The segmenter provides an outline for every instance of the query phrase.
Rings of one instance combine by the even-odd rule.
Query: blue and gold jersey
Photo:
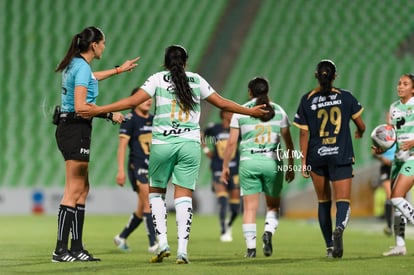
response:
[[[212,144],[214,148],[213,152],[213,156],[211,160],[210,166],[213,172],[218,171],[222,172],[222,168],[224,153],[227,143],[230,133],[229,135],[230,128],[224,128],[222,124],[214,124],[212,123],[205,129],[204,134],[204,139],[207,145]],[[237,149],[233,152],[231,160],[228,164],[232,174],[237,174],[238,170],[239,160],[239,154]]]
[[[307,165],[320,166],[330,164],[339,165],[352,164],[354,160],[354,156],[350,126],[350,120],[359,117],[363,111],[362,106],[350,92],[338,88],[334,88],[327,94],[323,96],[317,88],[307,93],[302,97],[296,114],[294,120],[294,125],[302,129],[309,131],[309,137],[307,157]]]
[[[68,66],[64,70],[62,74],[62,94],[61,98],[62,104],[61,108],[62,112],[75,112],[74,101],[74,92],[76,86],[83,86],[87,88],[87,97],[86,101],[89,103],[96,104],[96,99],[99,94],[98,81],[93,74],[91,70],[90,66],[83,58],[79,57],[74,57]]]
[[[121,124],[119,132],[119,137],[124,137],[129,139],[129,146],[130,150],[129,155],[129,163],[135,164],[133,165],[138,168],[148,169],[149,158],[150,148],[152,136],[152,129],[153,115],[151,115],[147,118],[142,117],[138,115],[133,111],[125,116],[125,121]]]

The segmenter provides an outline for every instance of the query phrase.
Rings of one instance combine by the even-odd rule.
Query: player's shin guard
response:
[[[75,213],[76,209],[68,206],[62,205],[61,204],[59,209],[58,216],[58,224],[57,241],[55,251],[56,252],[60,254],[68,249],[68,245],[69,233],[71,228]]]
[[[129,235],[141,224],[142,220],[142,218],[140,218],[133,212],[130,217],[127,224],[119,235],[122,238],[128,238]]]
[[[164,199],[164,195],[159,193],[150,193],[149,196],[150,207],[151,209],[154,227],[157,238],[158,236],[159,246],[162,247],[168,245],[167,234],[167,212],[166,205]]]
[[[414,209],[413,207],[408,201],[401,197],[396,197],[398,198],[391,198],[391,201],[396,208],[413,224],[414,224]]]
[[[395,209],[394,214],[394,227],[395,241],[397,246],[405,246],[405,226],[407,222],[407,220],[401,213],[398,209]]]
[[[243,234],[245,239],[247,249],[256,249],[256,234],[257,236],[256,229],[256,224],[243,224],[242,226],[243,230]]]
[[[176,213],[177,232],[178,240],[178,244],[177,255],[182,254],[187,254],[187,247],[190,235],[191,226],[192,222],[192,197],[181,197],[174,200]]]
[[[278,213],[275,211],[268,211],[266,214],[264,231],[266,232],[270,232],[273,235],[279,223],[278,218]]]
[[[149,241],[149,245],[151,246],[155,245],[156,241],[155,231],[154,229],[154,225],[151,213],[143,213],[144,217],[145,230],[146,230]]]
[[[228,225],[230,228],[237,217],[240,211],[240,200],[230,200],[230,214],[231,212],[230,218],[228,224]]]
[[[330,201],[320,201],[318,204],[318,219],[321,231],[325,241],[326,245],[326,247],[330,247],[333,245],[332,242],[332,227],[331,210],[331,206],[332,202]]]
[[[227,209],[228,201],[228,200],[227,196],[218,196],[217,201],[218,199],[219,209],[219,217],[221,230],[221,234],[224,234],[226,230],[226,226],[225,222]]]
[[[79,251],[83,250],[83,245],[82,241],[85,212],[85,205],[77,204],[75,213],[71,228],[72,235],[71,242],[71,251]]]
[[[391,228],[392,224],[393,208],[393,206],[391,200],[386,200],[384,207],[384,214],[386,222],[388,227]]]
[[[344,201],[346,200],[342,201],[337,201],[336,204],[337,211],[336,214],[336,228],[341,228],[339,229],[345,230],[347,224],[349,220],[350,214],[350,205],[349,201]]]

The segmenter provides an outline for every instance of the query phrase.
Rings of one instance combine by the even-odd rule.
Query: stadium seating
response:
[[[0,43],[0,50],[3,54],[0,70],[0,82],[2,94],[0,104],[3,114],[0,119],[3,132],[0,137],[2,153],[0,168],[0,186],[62,186],[64,181],[64,168],[62,158],[56,148],[51,117],[54,105],[60,102],[60,75],[53,72],[56,65],[64,55],[73,35],[89,25],[100,26],[106,35],[106,50],[102,60],[95,60],[92,65],[95,70],[110,68],[138,55],[142,56],[139,67],[131,73],[126,73],[100,83],[100,96],[97,104],[104,104],[128,95],[134,86],[139,86],[152,73],[161,69],[163,50],[168,44],[184,44],[190,51],[189,70],[197,68],[202,59],[206,47],[224,10],[227,1],[190,0],[182,1],[161,0],[125,1],[100,0],[44,1],[7,0],[0,3],[0,19],[3,36]],[[293,119],[300,96],[316,84],[313,74],[317,62],[323,58],[332,58],[336,63],[340,73],[335,85],[351,90],[365,107],[364,118],[367,124],[367,132],[385,120],[385,114],[391,102],[397,99],[395,87],[400,75],[413,70],[411,56],[396,57],[395,53],[400,45],[413,31],[411,20],[414,1],[352,1],[262,0],[262,5],[242,43],[240,54],[228,76],[223,95],[241,103],[247,100],[247,83],[255,75],[264,75],[271,82],[271,98],[284,107],[290,118]],[[113,184],[116,171],[117,126],[113,126],[103,120],[98,120],[94,122],[91,170],[91,181],[94,186]],[[370,142],[368,135],[363,139],[354,143],[357,156],[357,167],[372,163],[369,150]],[[203,169],[200,184],[209,184],[210,179]],[[291,129],[297,147],[297,129]],[[214,120],[216,116],[212,115],[202,121]]]

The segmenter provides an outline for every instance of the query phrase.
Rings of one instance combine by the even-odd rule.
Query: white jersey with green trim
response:
[[[148,78],[141,88],[147,92],[151,97],[155,98],[155,114],[153,122],[152,141],[153,144],[164,144],[185,142],[191,140],[200,142],[200,128],[199,124],[200,114],[200,100],[206,98],[216,91],[207,83],[207,81],[197,73],[190,72],[186,72],[187,78],[193,93],[193,97],[196,103],[194,110],[185,112],[181,109],[179,104],[175,95],[175,88],[174,84],[171,80],[171,73],[168,71],[162,71],[154,74]]]
[[[411,140],[414,140],[414,97],[412,97],[404,104],[399,100],[391,104],[389,113],[391,119],[391,123],[394,127],[396,131],[397,137],[397,147],[395,157],[396,161],[402,162],[409,159],[414,161],[414,146],[408,151],[398,150],[403,142]]]
[[[245,115],[237,114],[233,114],[230,126],[232,128],[240,128],[241,140],[239,148],[240,152],[240,161],[247,160],[259,160],[264,158],[271,159],[280,160],[282,149],[280,144],[281,140],[281,128],[290,127],[290,123],[287,115],[283,108],[276,103],[270,102],[275,112],[275,116],[270,120],[266,122],[263,122],[259,119]],[[250,108],[255,106],[257,100],[253,99],[243,105],[244,106]]]

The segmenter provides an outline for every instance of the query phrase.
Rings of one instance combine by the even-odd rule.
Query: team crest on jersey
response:
[[[132,119],[132,115],[134,114],[131,113],[129,113],[125,115],[124,119],[125,121],[130,120]]]
[[[398,109],[393,109],[391,112],[391,119],[397,119],[403,117],[403,115],[404,115],[402,111]]]
[[[331,99],[329,100],[336,100],[338,94],[334,94],[327,96]]]

